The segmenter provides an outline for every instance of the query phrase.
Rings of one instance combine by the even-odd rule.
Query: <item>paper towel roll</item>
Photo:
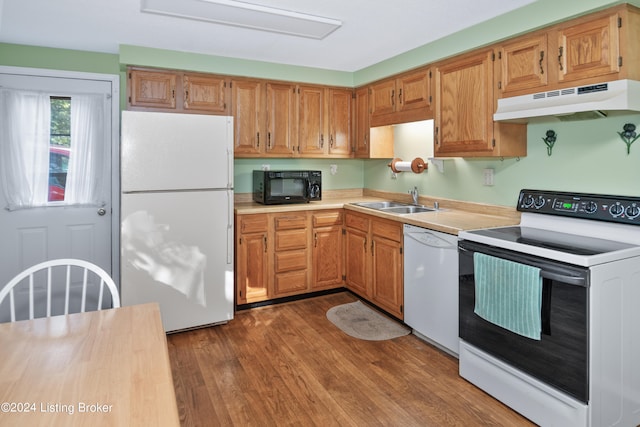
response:
[[[427,166],[424,161],[424,160],[419,157],[410,162],[402,160],[398,158],[394,158],[389,166],[395,173],[406,171],[408,172],[421,173],[425,170]]]

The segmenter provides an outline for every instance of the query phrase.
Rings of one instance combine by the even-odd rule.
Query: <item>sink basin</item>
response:
[[[353,203],[355,205],[367,208],[375,209],[379,210],[394,207],[400,207],[411,206],[407,204],[399,202],[389,201],[381,201],[379,202],[365,202]]]
[[[384,212],[402,214],[408,214],[424,212],[431,212],[436,209],[420,206],[408,205],[410,206],[405,206],[391,207],[383,209],[379,209]]]
[[[380,201],[378,202],[360,202],[354,203],[354,205],[367,208],[378,210],[382,212],[397,214],[408,214],[424,212],[429,212],[437,210],[420,205],[414,205],[406,203],[390,201]]]

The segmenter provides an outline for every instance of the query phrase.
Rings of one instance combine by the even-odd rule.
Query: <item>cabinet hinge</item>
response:
[[[499,51],[498,54],[498,59],[501,60],[502,58],[501,51]]]
[[[343,228],[342,230],[342,234],[345,235],[346,235],[346,229]]]
[[[492,148],[495,148],[496,144],[495,139],[492,139]]]
[[[618,17],[618,28],[621,28],[622,26],[622,18],[620,17]]]
[[[342,280],[345,281],[346,281],[346,275],[342,275]]]
[[[229,83],[229,87],[232,88],[232,84],[234,83],[230,82]]]
[[[356,99],[356,93],[354,92],[352,92],[352,99]]]
[[[239,296],[242,297],[242,290],[239,291]]]
[[[432,76],[432,72],[433,71],[429,70],[429,77],[431,80]]]
[[[501,85],[501,81],[498,81],[498,85],[497,85],[499,90],[503,89],[502,88]]]
[[[132,74],[130,71],[128,74],[128,78],[131,79],[132,78]]]
[[[429,103],[432,103],[432,97],[430,94],[429,99]]]
[[[492,61],[495,61],[495,52],[492,52]]]
[[[623,59],[621,55],[618,59],[618,66],[621,67],[622,67],[623,63]]]
[[[403,313],[403,305],[400,305],[400,312]]]
[[[132,101],[132,99],[130,95],[128,98],[129,103],[133,102]]]
[[[403,254],[403,248],[401,247],[399,248],[400,254]]]

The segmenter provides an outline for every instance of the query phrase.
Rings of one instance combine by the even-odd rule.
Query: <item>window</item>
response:
[[[64,201],[69,161],[71,137],[71,97],[50,97],[51,113],[50,135],[49,158],[49,185],[48,202]]]

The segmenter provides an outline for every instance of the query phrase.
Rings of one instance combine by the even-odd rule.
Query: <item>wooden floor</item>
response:
[[[290,303],[237,312],[234,320],[227,324],[168,336],[168,345],[182,426],[383,426],[531,426],[530,422],[458,376],[458,361],[412,335],[385,341],[363,341],[346,335],[326,319],[326,311],[333,306],[357,300],[352,294],[345,292]]]

